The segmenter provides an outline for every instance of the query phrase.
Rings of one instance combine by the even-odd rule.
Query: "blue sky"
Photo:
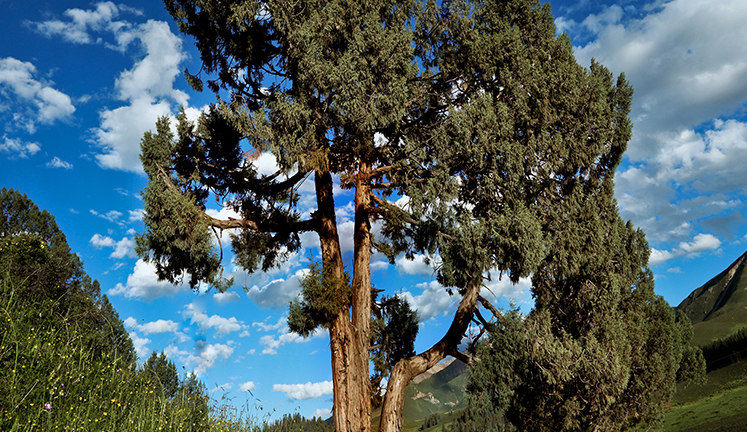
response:
[[[190,39],[181,36],[159,0],[127,0],[119,2],[0,0],[0,124],[0,186],[15,188],[55,215],[73,250],[81,256],[91,277],[98,279],[130,331],[141,358],[156,350],[164,350],[180,369],[195,370],[217,398],[226,393],[236,405],[260,405],[275,418],[294,410],[304,415],[328,415],[331,404],[331,376],[327,337],[322,331],[306,340],[289,333],[284,321],[288,302],[298,293],[298,278],[304,274],[307,252],[302,252],[269,274],[248,275],[228,265],[238,284],[226,293],[193,293],[186,287],[158,283],[151,267],[135,258],[133,234],[142,232],[140,191],[147,184],[138,160],[139,140],[160,115],[174,115],[181,104],[192,117],[213,100],[210,93],[197,94],[185,85],[182,69],[199,70],[199,58]],[[650,264],[656,276],[657,292],[675,305],[747,250],[745,185],[747,181],[747,3],[741,0],[677,0],[645,2],[554,1],[556,25],[571,36],[579,62],[588,67],[593,56],[616,74],[624,71],[635,90],[631,117],[635,129],[623,165],[618,169],[616,193],[622,215],[646,232],[652,251]],[[419,256],[414,262],[401,259],[392,267],[377,258],[373,265],[375,287],[406,296],[419,311],[423,324],[415,347],[419,353],[441,338],[457,305],[433,279],[430,269]],[[532,306],[527,280],[514,287],[504,280],[490,286],[500,307],[512,299],[526,311]],[[352,249],[350,195],[339,195],[338,219],[346,253]],[[272,169],[272,157],[258,160],[264,169]],[[304,246],[315,252],[313,237],[305,237]]]

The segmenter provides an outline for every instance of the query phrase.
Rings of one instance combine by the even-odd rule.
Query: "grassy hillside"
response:
[[[694,291],[676,308],[686,313],[693,323],[695,333],[693,343],[699,346],[724,338],[747,326],[747,273],[745,269],[747,265],[747,254],[744,254],[718,275],[699,288]]]
[[[744,431],[747,423],[747,362],[740,362],[709,373],[705,383],[684,388],[680,386],[671,404],[671,409],[665,414],[662,426],[662,431],[684,432]]]
[[[405,425],[403,431],[416,430],[422,425],[425,418],[434,414],[441,414],[443,419],[450,424],[452,420],[449,413],[459,412],[466,407],[464,396],[464,389],[467,382],[467,366],[459,361],[452,359],[434,367],[429,371],[416,377],[410,384],[405,392],[404,417]],[[372,422],[374,426],[374,432],[378,429],[380,418],[381,409],[379,408],[372,412]]]
[[[411,421],[422,419],[432,414],[443,413],[465,407],[464,394],[464,388],[467,381],[466,366],[460,361],[453,360],[446,368],[419,382],[414,382],[409,385],[405,394],[404,421]]]

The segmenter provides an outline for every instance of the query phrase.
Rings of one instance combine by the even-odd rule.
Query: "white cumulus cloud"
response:
[[[37,73],[36,68],[32,63],[23,61],[10,57],[0,58],[0,105],[7,105],[13,109],[0,112],[1,119],[6,111],[11,116],[6,119],[6,130],[22,129],[29,133],[35,133],[38,123],[50,124],[56,121],[69,118],[75,111],[71,97],[52,87],[53,84],[36,78]]]
[[[273,384],[273,391],[285,393],[289,398],[297,400],[305,400],[333,394],[333,385],[331,381],[324,381],[315,383],[308,382],[305,384]]]
[[[414,256],[412,260],[408,259],[403,255],[399,257],[395,261],[397,270],[402,273],[412,275],[418,275],[431,277],[435,274],[433,264],[438,262],[432,258],[428,258],[424,255],[418,254]]]
[[[114,250],[110,255],[111,258],[121,259],[127,257],[132,258],[136,258],[137,256],[134,249],[135,247],[135,240],[132,238],[125,237],[118,241],[116,241],[110,237],[101,235],[97,233],[89,240],[92,245],[100,249],[104,247],[113,248]]]
[[[440,315],[446,315],[456,307],[459,301],[459,295],[454,291],[454,295],[450,295],[444,287],[436,281],[421,283],[415,286],[423,291],[419,295],[415,295],[408,291],[397,294],[407,300],[413,310],[416,310],[421,322],[434,318]]]
[[[187,364],[194,367],[194,370],[197,376],[203,376],[208,369],[214,367],[217,361],[221,359],[228,360],[234,351],[231,340],[226,344],[211,344],[204,342],[199,342],[195,348],[196,355],[191,355],[187,360]]]
[[[0,152],[9,154],[9,159],[24,159],[37,153],[41,148],[40,144],[33,142],[28,142],[18,139],[9,138],[4,135],[0,144]]]
[[[137,45],[145,55],[140,54],[132,67],[121,72],[114,83],[116,99],[122,102],[121,106],[104,110],[100,114],[100,126],[92,131],[93,140],[100,150],[95,156],[99,165],[105,168],[136,172],[142,172],[139,156],[141,138],[146,131],[152,130],[159,116],[170,116],[179,104],[192,111],[187,105],[188,97],[186,93],[173,87],[174,83],[181,70],[181,64],[186,57],[179,37],[172,33],[168,23],[154,20],[138,23],[118,19],[122,12],[137,12],[131,8],[109,2],[100,2],[93,10],[69,9],[64,13],[64,19],[51,20],[39,23],[31,23],[32,28],[49,37],[60,37],[69,42],[82,44],[101,43],[108,47],[125,53],[131,45]],[[51,102],[40,113],[49,117],[66,112],[58,108],[64,101],[59,94],[46,90],[39,95]]]
[[[652,247],[648,265],[655,266],[671,259],[686,256],[696,256],[700,253],[705,251],[718,249],[721,245],[721,241],[716,237],[710,234],[701,234],[696,235],[691,242],[682,242],[675,248],[671,250],[658,250]]]
[[[272,281],[261,287],[255,285],[246,290],[246,295],[258,306],[262,308],[273,308],[277,309],[287,307],[290,301],[296,298],[300,292],[300,279],[307,274],[308,269],[300,269],[291,276],[286,279],[279,278]]]
[[[59,37],[68,42],[79,44],[103,43],[102,39],[92,34],[104,31],[118,33],[130,27],[130,23],[114,20],[123,11],[134,11],[130,8],[108,2],[98,2],[95,9],[85,10],[76,8],[68,9],[63,13],[68,20],[50,20],[37,23],[29,23],[30,26],[40,33],[48,37]]]
[[[224,335],[233,332],[239,331],[248,327],[234,317],[227,318],[216,315],[209,316],[200,310],[200,309],[195,303],[191,303],[186,305],[183,315],[186,319],[190,319],[191,324],[197,324],[201,330],[215,329],[216,333],[220,335]]]
[[[140,324],[136,319],[130,316],[123,321],[126,329],[141,332],[147,335],[152,334],[156,334],[172,332],[178,332],[179,328],[179,324],[173,321],[160,319],[153,321]]]
[[[141,324],[136,327],[145,334],[157,334],[162,333],[175,332],[179,330],[179,324],[173,321],[169,320],[158,319],[158,320]]]
[[[260,344],[264,346],[261,354],[272,355],[277,354],[279,348],[284,345],[292,343],[304,343],[309,341],[311,337],[324,337],[328,336],[327,330],[316,329],[309,338],[305,338],[295,333],[290,332],[287,326],[276,337],[269,335],[262,336],[260,339]]]
[[[247,391],[249,392],[257,387],[253,381],[249,381],[244,383],[239,386],[239,390],[243,392],[243,391]]]
[[[332,414],[332,413],[331,409],[323,408],[325,409],[316,409],[312,415],[312,417],[324,419],[328,419]]]
[[[257,327],[264,331],[276,331],[285,328],[287,324],[287,320],[286,316],[282,316],[274,323],[268,323],[269,317],[263,322],[253,322],[251,327]]]
[[[178,292],[185,291],[189,289],[188,283],[184,282],[175,285],[165,281],[159,281],[155,272],[155,267],[152,263],[143,261],[141,258],[136,263],[131,274],[128,276],[126,284],[119,283],[113,288],[108,291],[108,295],[123,295],[128,298],[142,299],[148,301],[165,296],[172,296]]]
[[[229,291],[231,292],[226,292],[222,293],[218,292],[213,294],[213,298],[214,302],[220,305],[226,304],[234,302],[239,302],[240,298],[239,294],[234,291]]]
[[[635,91],[631,112],[634,129],[626,156],[631,163],[618,172],[616,193],[623,218],[630,219],[644,230],[653,244],[680,241],[692,234],[678,229],[685,224],[695,231],[702,221],[715,216],[727,217],[743,202],[744,180],[747,170],[743,162],[747,153],[747,125],[742,121],[741,112],[747,101],[747,30],[744,24],[747,13],[747,3],[741,0],[673,0],[657,2],[655,7],[640,9],[612,6],[578,24],[567,20],[561,21],[565,29],[582,36],[579,40],[591,41],[574,48],[579,63],[588,67],[591,58],[595,58],[616,73],[625,72]],[[681,256],[679,250],[652,252],[652,262],[662,262],[672,256]]]
[[[50,168],[55,168],[72,169],[73,167],[74,166],[70,163],[62,160],[58,157],[55,156],[52,160],[46,163],[46,166]]]
[[[128,104],[101,113],[101,126],[94,131],[97,143],[102,151],[96,158],[101,167],[137,172],[142,172],[139,158],[140,140],[145,132],[153,129],[158,117],[172,114],[173,102],[186,106],[188,97],[184,92],[173,88],[174,81],[180,72],[180,65],[184,58],[180,39],[172,33],[167,23],[152,20],[133,28],[129,34],[134,39],[139,40],[146,52],[146,56],[137,62],[134,67],[122,72],[116,81],[117,97]]]

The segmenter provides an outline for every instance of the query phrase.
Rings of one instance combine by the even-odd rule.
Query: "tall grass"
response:
[[[32,308],[14,298],[15,291],[7,279],[2,284],[0,298],[0,430],[7,431],[43,430],[49,431],[170,431],[253,430],[253,420],[249,416],[227,419],[211,412],[208,398],[203,390],[183,387],[173,398],[165,397],[160,389],[114,352],[110,354],[94,353],[86,344],[74,317],[56,315],[54,304],[51,300],[43,300],[39,307]]]
[[[299,416],[283,418],[275,422],[257,406],[247,405],[238,409],[225,397],[219,400],[209,399],[205,386],[195,380],[190,384],[184,381],[174,397],[165,397],[161,387],[116,353],[106,354],[96,353],[88,346],[74,317],[59,315],[52,300],[44,300],[36,307],[28,307],[28,302],[19,302],[9,279],[0,282],[0,431],[99,431],[148,432],[155,431],[194,432],[200,431],[237,432],[333,430],[319,420],[307,421]]]

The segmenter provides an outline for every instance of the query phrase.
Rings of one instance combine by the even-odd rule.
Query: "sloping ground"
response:
[[[706,382],[702,384],[692,385],[687,388],[678,387],[670,410],[665,414],[662,426],[663,431],[680,432],[712,432],[743,431],[747,430],[747,362],[740,362],[712,372],[708,374]]]
[[[733,262],[728,268],[701,287],[693,291],[677,308],[685,313],[693,323],[695,334],[693,340],[694,345],[701,346],[716,340],[725,338],[742,328],[747,327],[747,270],[747,252]]]

